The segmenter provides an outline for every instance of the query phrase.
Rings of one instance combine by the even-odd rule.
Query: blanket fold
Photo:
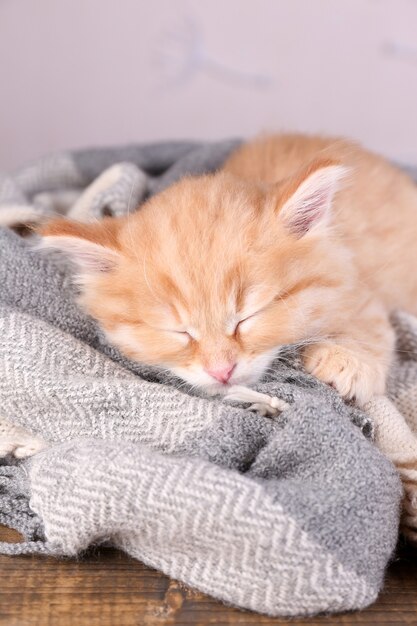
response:
[[[20,464],[8,456],[0,468],[0,522],[18,529],[27,539],[21,544],[0,544],[0,552],[78,555],[92,544],[109,543],[176,578],[229,603],[272,615],[301,615],[361,608],[375,600],[383,581],[384,569],[396,545],[402,489],[396,469],[372,442],[374,419],[342,401],[336,392],[304,372],[297,356],[291,353],[277,362],[255,389],[287,401],[290,407],[271,420],[248,411],[246,405],[230,405],[218,398],[208,399],[181,385],[165,372],[129,361],[108,344],[96,324],[79,309],[69,267],[35,250],[8,228],[0,231],[0,400],[3,417],[46,441],[45,449]],[[128,148],[131,152],[68,154],[58,163],[29,168],[13,178],[22,205],[37,200],[41,216],[63,201],[53,193],[78,190],[71,199],[83,210],[107,204],[126,168],[114,170],[116,158],[142,169],[146,178],[146,196],[186,173],[198,173],[218,167],[235,143],[209,145],[179,144]],[[118,207],[129,186],[118,185]],[[3,184],[3,199],[14,186]],[[101,170],[113,167],[110,177]],[[129,198],[125,199],[126,210],[131,210]],[[105,177],[94,187],[96,176]]]

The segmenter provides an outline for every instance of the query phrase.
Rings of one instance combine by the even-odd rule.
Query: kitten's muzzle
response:
[[[236,367],[236,363],[232,363],[234,364],[230,364],[214,367],[215,368],[205,369],[208,374],[219,382],[226,385],[229,381]]]

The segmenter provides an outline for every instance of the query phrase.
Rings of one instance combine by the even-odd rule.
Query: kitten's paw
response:
[[[373,396],[383,394],[385,389],[385,373],[383,365],[362,354],[343,346],[330,342],[311,345],[304,352],[303,359],[306,370],[322,381],[334,387],[343,398],[355,400],[359,406],[364,406]]]
[[[249,411],[255,412],[264,417],[273,417],[277,415],[280,411],[276,408],[266,403],[262,402],[260,403],[254,403],[248,407]]]
[[[47,442],[43,439],[33,434],[21,427],[0,416],[0,459],[9,456],[13,456],[19,459],[27,458],[47,447]]]
[[[288,408],[288,403],[276,397],[269,396],[245,387],[235,385],[230,388],[223,398],[226,400],[244,403],[250,403],[249,410],[258,413],[263,416],[272,417],[278,414]]]
[[[3,458],[7,456],[13,456],[17,459],[21,459],[30,457],[44,449],[47,445],[45,441],[37,437],[31,436],[24,436],[23,438],[11,437],[0,437],[0,458]]]

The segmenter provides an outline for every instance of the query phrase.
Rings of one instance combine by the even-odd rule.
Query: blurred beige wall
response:
[[[170,138],[211,138],[252,135],[262,129],[311,131],[348,135],[395,159],[417,164],[417,0],[91,0],[0,0],[0,168],[10,169],[45,152],[62,148]]]

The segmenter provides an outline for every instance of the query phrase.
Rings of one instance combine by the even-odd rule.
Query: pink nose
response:
[[[212,369],[206,369],[206,372],[221,383],[226,384],[229,380],[237,364],[222,365],[224,366],[215,367]]]

